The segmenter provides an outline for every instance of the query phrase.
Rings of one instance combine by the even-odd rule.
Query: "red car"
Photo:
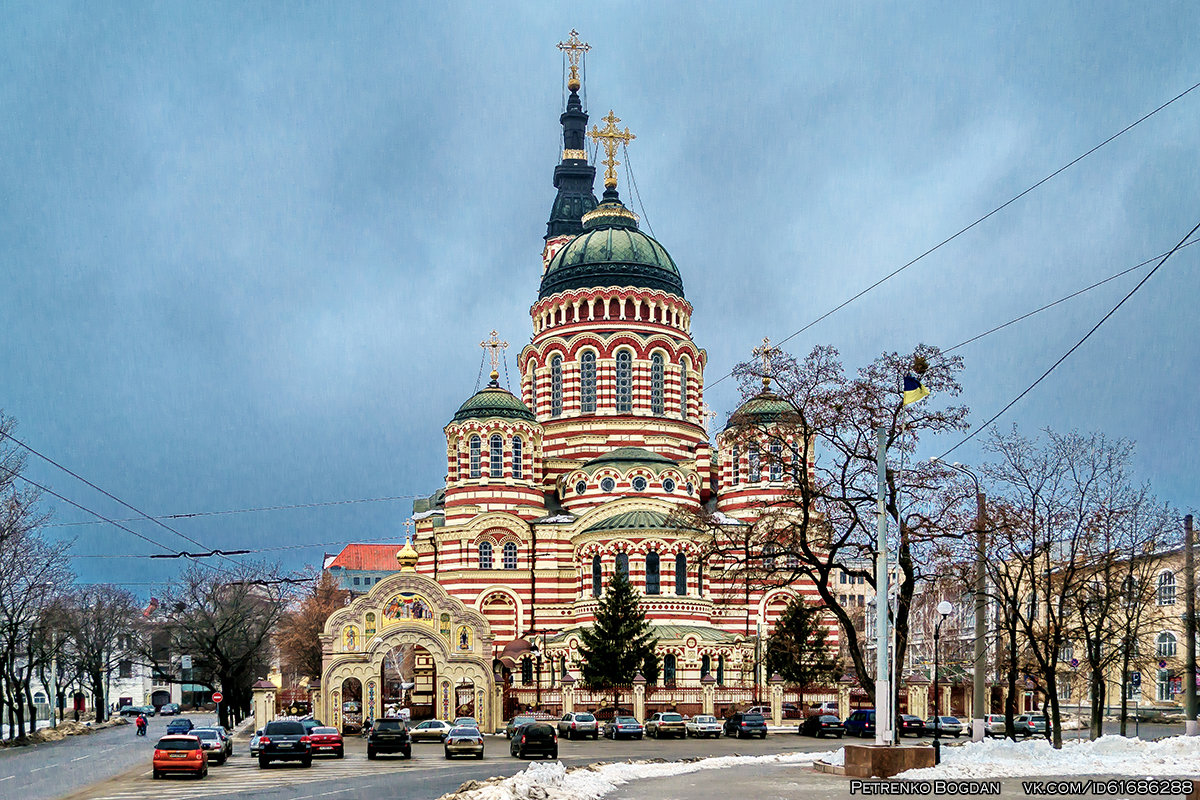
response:
[[[341,734],[334,727],[314,727],[309,735],[313,755],[326,754],[332,754],[337,758],[344,758],[344,742]]]
[[[157,779],[169,773],[191,773],[200,779],[208,775],[208,762],[207,753],[202,749],[201,740],[197,736],[169,735],[161,738],[156,744],[153,756],[153,777]]]

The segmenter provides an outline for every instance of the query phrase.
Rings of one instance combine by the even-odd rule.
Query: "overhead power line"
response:
[[[211,516],[312,508],[403,500],[424,498],[429,495],[405,495],[401,496],[388,496],[373,498],[361,498],[292,504],[182,513],[155,516],[156,520],[184,519]],[[101,524],[92,520],[49,524],[44,527],[65,527]],[[145,517],[131,517],[117,519],[121,522],[138,521]]]
[[[352,542],[340,541],[333,541],[275,546],[233,551],[224,551],[227,555],[238,554],[253,554],[334,546],[344,546],[348,544],[393,544],[398,547],[403,546],[403,541],[397,541],[395,536],[361,539]],[[137,558],[157,558],[174,557],[154,554],[134,554],[76,554],[69,556],[74,559],[114,559]]]
[[[819,316],[774,345],[781,346],[852,303],[941,248],[977,226],[1057,176],[1198,88],[1200,83],[1196,83],[1177,95],[1118,131],[1067,163],[951,235]],[[734,374],[730,371],[711,383],[705,384],[704,389],[712,388]]]

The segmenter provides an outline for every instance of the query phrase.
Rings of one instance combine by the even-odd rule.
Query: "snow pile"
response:
[[[625,783],[639,779],[672,776],[697,771],[730,767],[775,764],[806,764],[823,757],[831,757],[832,753],[790,753],[764,756],[734,756],[676,761],[649,761],[594,764],[569,770],[560,762],[535,762],[522,772],[508,778],[495,778],[483,783],[468,781],[457,791],[442,796],[439,800],[598,800]]]
[[[897,777],[908,779],[1018,777],[1098,775],[1180,776],[1194,774],[1200,759],[1200,737],[1173,737],[1154,742],[1109,735],[1093,741],[1065,741],[1062,750],[1054,750],[1046,739],[1039,738],[1016,742],[1006,739],[995,739],[942,749],[942,764],[936,767],[906,771]]]
[[[845,748],[840,748],[827,758],[821,760],[832,766],[844,766],[845,762]]]

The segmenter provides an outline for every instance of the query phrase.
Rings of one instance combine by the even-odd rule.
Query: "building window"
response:
[[[503,438],[498,434],[493,434],[489,440],[489,474],[491,478],[501,478],[503,470]]]
[[[750,446],[748,449],[748,482],[753,483],[758,483],[761,479],[761,468],[759,450],[757,446]]]
[[[353,580],[353,585],[357,586],[360,585],[361,580],[360,577],[354,577]]]
[[[732,477],[732,485],[737,486],[740,482],[740,450],[738,446],[733,446],[731,453]]]
[[[521,671],[522,683],[525,685],[531,685],[533,682],[533,663],[531,658],[527,656],[522,659],[521,666]]]
[[[1071,698],[1072,688],[1069,681],[1064,681],[1058,684],[1058,694],[1060,699],[1069,701]]]
[[[717,662],[716,681],[717,685],[724,685],[725,669],[725,660],[724,655],[719,655]]]
[[[703,678],[711,673],[711,657],[706,654],[702,656],[701,663],[701,677]]]
[[[767,543],[763,548],[762,562],[765,571],[772,572],[776,571],[776,559],[778,548],[775,543]]]
[[[581,410],[585,413],[594,413],[596,409],[596,355],[590,351],[585,351],[581,356]]]
[[[1176,655],[1177,649],[1177,640],[1174,634],[1169,632],[1161,632],[1156,639],[1157,655],[1161,658],[1172,657]]]
[[[502,565],[505,570],[513,570],[517,569],[517,561],[518,549],[516,543],[512,542],[508,542],[503,546],[502,553]]]
[[[769,473],[769,478],[771,482],[778,482],[783,479],[782,446],[780,443],[771,443],[769,449],[770,456]]]
[[[647,480],[644,477],[638,476],[633,479],[631,483],[633,490],[639,492],[645,492],[648,486]]]
[[[1059,661],[1069,663],[1074,659],[1074,651],[1072,642],[1067,641],[1061,644],[1059,654]]]
[[[1173,572],[1169,571],[1161,573],[1158,580],[1157,599],[1158,605],[1163,606],[1174,605],[1176,596],[1176,580]]]
[[[478,435],[469,437],[469,474],[471,478],[479,478],[481,467],[481,440]]]
[[[676,483],[670,478],[664,479],[662,484],[664,492],[669,493],[673,493],[676,488]]]
[[[629,558],[627,553],[618,553],[615,560],[616,562],[616,571],[628,579],[629,575]]]
[[[600,486],[603,492],[610,493],[615,490],[615,481],[610,477],[606,477],[601,480]]]
[[[685,420],[689,420],[688,397],[688,361],[685,359],[681,361],[680,372],[680,410],[681,418]]]
[[[560,355],[555,355],[551,360],[551,415],[556,417],[561,415],[563,408],[563,392],[562,359]]]
[[[660,558],[657,552],[651,552],[647,555],[646,562],[646,593],[649,595],[656,595],[660,594]]]
[[[676,678],[676,656],[673,654],[666,654],[663,659],[663,668],[662,672],[664,685],[669,686],[674,685]]]
[[[483,541],[478,546],[478,569],[491,569],[493,566],[493,547],[491,542]]]
[[[616,354],[616,413],[632,413],[632,354],[627,350],[622,350]]]
[[[599,555],[594,555],[592,561],[592,595],[595,597],[600,597],[602,588],[601,584],[602,580],[602,576],[601,559]]]
[[[675,558],[675,594],[678,596],[684,596],[687,592],[687,562],[686,555],[682,553],[678,553]]]
[[[133,665],[131,660],[123,660],[119,662],[119,678],[133,678]]]
[[[661,354],[655,352],[651,359],[651,413],[657,416],[661,416],[665,413],[664,392],[664,361]]]
[[[1173,698],[1171,688],[1170,674],[1168,670],[1164,669],[1157,670],[1156,693],[1156,699],[1159,701],[1171,701]]]
[[[523,476],[523,445],[520,437],[514,437],[512,441],[512,478],[520,480]]]

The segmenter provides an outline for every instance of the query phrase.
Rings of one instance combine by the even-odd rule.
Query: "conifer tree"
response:
[[[594,626],[582,628],[580,650],[585,660],[581,677],[585,685],[599,689],[614,689],[629,684],[647,662],[658,664],[653,651],[658,641],[652,637],[649,624],[639,604],[639,597],[623,572],[617,571],[611,579],[599,604]],[[616,694],[613,701],[619,705]]]
[[[826,632],[821,623],[821,612],[819,607],[809,604],[802,598],[796,597],[789,605],[779,619],[767,643],[766,654],[767,670],[769,674],[777,673],[789,683],[802,686],[836,680],[840,671],[836,662],[829,652],[826,643]]]

